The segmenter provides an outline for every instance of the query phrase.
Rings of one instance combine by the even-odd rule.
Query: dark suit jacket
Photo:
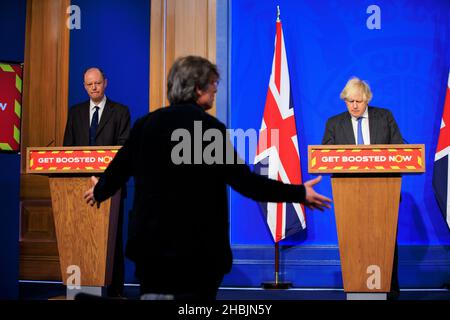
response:
[[[400,131],[390,110],[368,106],[369,120],[370,144],[402,144],[403,140]],[[350,144],[355,144],[354,132],[352,126],[350,113],[347,111],[330,118],[327,122],[325,132],[321,143],[325,145]]]
[[[301,185],[286,185],[280,182],[263,177],[252,172],[246,164],[201,164],[173,164],[172,157],[180,154],[180,143],[187,143],[187,138],[172,139],[172,133],[178,129],[183,135],[190,134],[189,149],[185,149],[190,159],[194,159],[194,151],[200,142],[194,140],[203,136],[194,135],[194,121],[201,121],[202,132],[211,129],[220,130],[221,136],[222,148],[216,149],[223,151],[231,146],[226,136],[226,129],[224,124],[204,111],[200,106],[193,104],[186,104],[159,109],[138,120],[131,131],[130,137],[103,174],[94,190],[95,199],[100,202],[111,196],[130,176],[134,176],[135,188],[133,214],[130,218],[128,241],[126,253],[129,258],[137,262],[147,263],[153,270],[148,272],[155,277],[173,276],[167,274],[164,266],[180,266],[177,272],[191,276],[188,272],[200,272],[203,276],[228,273],[231,267],[232,258],[229,240],[229,230],[227,185],[244,195],[257,201],[272,202],[302,202],[305,198],[305,188]],[[236,151],[231,147],[231,154],[234,159],[238,157]],[[211,142],[203,142],[203,147],[208,146]]]
[[[99,124],[96,137],[96,145],[101,146],[106,146],[123,145],[128,137],[130,130],[130,114],[128,108],[125,106],[107,99]],[[68,118],[65,131],[63,145],[66,146],[89,146],[89,129],[90,125],[89,106],[89,100],[71,108],[68,114]]]

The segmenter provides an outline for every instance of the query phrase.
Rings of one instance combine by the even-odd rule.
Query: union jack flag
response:
[[[435,155],[433,178],[433,186],[438,203],[442,213],[450,229],[450,169],[449,165],[450,151],[450,72],[447,85],[446,96],[440,129],[440,133]]]
[[[269,85],[254,163],[256,171],[272,179],[292,184],[301,184],[302,180],[294,110],[291,104],[289,75],[281,21],[277,17],[276,26],[275,48]],[[277,242],[297,232],[306,228],[304,209],[299,203],[261,203],[262,211],[271,232],[274,242]]]

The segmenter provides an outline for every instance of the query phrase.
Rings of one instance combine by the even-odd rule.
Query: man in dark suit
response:
[[[359,78],[353,77],[347,83],[339,97],[345,102],[348,111],[339,114],[328,119],[324,135],[321,143],[325,145],[367,144],[403,144],[403,139],[397,124],[390,110],[367,106],[372,98],[372,93],[368,84]],[[396,298],[399,292],[398,271],[398,248],[396,242],[395,249],[391,285],[391,292],[387,297]]]
[[[320,181],[321,176],[302,185],[288,185],[253,173],[239,157],[228,139],[225,125],[205,111],[212,107],[217,89],[219,74],[215,65],[201,57],[190,56],[177,59],[168,75],[168,99],[171,103],[170,107],[159,109],[138,120],[131,131],[130,138],[112,161],[98,182],[93,176],[94,187],[86,192],[85,199],[91,206],[108,198],[132,175],[135,180],[134,216],[130,218],[129,234],[126,253],[136,264],[136,275],[140,282],[142,296],[154,299],[214,299],[224,275],[230,271],[232,264],[232,254],[229,241],[229,227],[227,185],[246,196],[258,201],[273,202],[301,202],[310,208],[324,209],[329,207],[331,200],[315,192],[312,186]],[[203,134],[198,135],[198,130],[214,134],[214,152],[210,153],[212,144],[202,139]],[[216,159],[210,165],[204,161],[206,153]],[[199,137],[202,141],[191,141]]]
[[[123,145],[129,136],[130,128],[130,114],[128,108],[121,104],[109,100],[105,95],[105,90],[107,86],[107,80],[102,70],[98,68],[88,68],[84,74],[84,87],[90,99],[72,107],[69,111],[67,123],[65,130],[63,145],[66,146],[116,146]],[[119,211],[117,235],[114,258],[113,273],[112,283],[107,290],[109,296],[120,296],[123,294],[124,278],[124,261],[122,237],[123,211],[123,207],[126,189],[122,189],[122,197]]]
[[[104,76],[103,72],[98,68],[89,68],[84,74],[84,88],[91,99],[74,106],[69,110],[68,118],[64,136],[64,146],[86,146],[90,145],[109,146],[123,145],[128,137],[130,129],[130,114],[127,107],[108,99],[105,95],[105,90],[107,86],[107,80]],[[92,122],[96,119],[97,123]]]
[[[370,137],[365,144],[402,144],[403,140],[395,120],[391,112],[386,109],[368,106],[367,108],[366,119],[369,119],[369,135]],[[358,122],[357,118],[352,116],[350,112],[345,112],[332,117],[327,121],[325,133],[322,140],[322,144],[356,144],[355,136],[353,131],[352,122]],[[364,117],[362,120],[364,127]]]
[[[372,96],[369,86],[363,81],[357,78],[351,78],[348,82],[340,96],[346,104],[348,111],[339,114],[328,119],[324,135],[322,140],[322,144],[357,144],[358,136],[358,127],[361,127],[362,137],[363,144],[402,144],[403,140],[396,122],[390,110],[368,106]]]

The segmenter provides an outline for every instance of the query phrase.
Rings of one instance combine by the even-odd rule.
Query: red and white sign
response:
[[[62,150],[55,150],[55,148],[48,148],[48,150],[43,150],[44,148],[29,149],[28,152],[27,173],[71,173],[75,172],[82,173],[98,173],[104,171],[112,160],[118,151],[117,147],[113,149],[77,150],[66,148]]]
[[[424,153],[424,147],[421,145],[409,145],[377,146],[373,145],[362,147],[337,146],[332,148],[324,146],[315,146],[319,148],[310,147],[310,165],[309,172],[323,173],[332,172],[338,173],[359,172],[425,172]]]
[[[22,99],[22,66],[19,64],[12,64],[0,63],[0,151],[9,151],[16,152],[20,150],[20,138]]]

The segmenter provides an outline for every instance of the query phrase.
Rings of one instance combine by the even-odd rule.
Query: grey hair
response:
[[[168,75],[167,92],[167,97],[171,105],[172,104],[180,104],[188,102],[196,102],[199,96],[196,89],[206,90],[211,81],[218,80],[220,76],[216,65],[204,58],[199,56],[187,56],[176,59]]]
[[[351,77],[353,78],[349,79],[341,93],[340,96],[341,99],[344,100],[348,97],[350,93],[355,91],[356,90],[360,91],[364,97],[365,101],[370,102],[372,98],[372,93],[370,88],[367,82],[356,77]]]

